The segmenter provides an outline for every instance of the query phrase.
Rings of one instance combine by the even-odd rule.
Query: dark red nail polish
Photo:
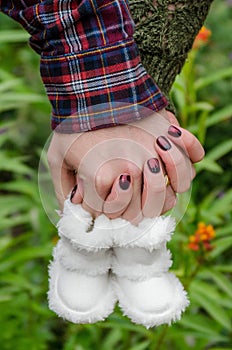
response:
[[[160,168],[159,161],[157,158],[152,158],[147,161],[147,162],[149,169],[152,173],[158,173],[160,172]]]
[[[172,125],[171,125],[168,130],[168,134],[174,137],[180,137],[182,134],[181,130],[180,130],[176,127]]]
[[[171,145],[169,141],[163,136],[159,136],[156,141],[156,142],[161,149],[165,151],[169,150],[171,149]]]
[[[119,179],[119,184],[121,188],[121,189],[126,190],[129,188],[131,180],[129,175],[121,175]]]
[[[75,194],[77,189],[77,185],[75,185],[71,193],[70,200],[72,203],[72,200]]]

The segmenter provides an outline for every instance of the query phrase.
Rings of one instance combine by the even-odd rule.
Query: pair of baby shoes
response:
[[[58,224],[58,230],[60,239],[54,250],[53,259],[49,267],[50,283],[48,295],[50,308],[63,318],[74,323],[93,323],[104,319],[113,312],[115,303],[118,302],[124,314],[137,324],[141,324],[148,328],[178,320],[188,304],[188,299],[182,285],[176,276],[168,271],[172,263],[170,251],[166,247],[166,243],[170,240],[175,227],[174,218],[162,216],[151,219],[146,218],[137,227],[122,218],[111,220],[104,215],[99,216],[93,223],[91,215],[84,210],[80,205],[72,204],[68,198],[65,202],[63,214]]]

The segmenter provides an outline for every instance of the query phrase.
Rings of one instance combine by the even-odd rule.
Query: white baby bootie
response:
[[[126,243],[121,231],[122,240],[120,241],[118,236],[118,245],[121,247],[114,247],[114,251],[112,267],[114,274],[114,284],[119,303],[124,313],[134,322],[143,325],[148,328],[156,326],[178,320],[188,304],[188,300],[182,285],[175,275],[167,271],[172,264],[170,251],[166,250],[166,241],[169,240],[174,229],[174,221],[169,217],[159,217],[148,227],[147,232],[139,237],[140,224],[137,229],[137,239]],[[147,219],[144,219],[142,226],[144,226]],[[124,237],[128,233],[124,230]]]
[[[60,316],[74,323],[91,323],[105,319],[113,310],[117,299],[123,311],[133,322],[143,325],[148,328],[177,320],[188,304],[186,293],[176,276],[168,271],[172,263],[170,251],[165,248],[175,228],[175,223],[172,218],[163,216],[152,219],[144,219],[137,227],[122,218],[111,220],[104,215],[99,216],[93,223],[91,215],[84,210],[80,205],[72,204],[68,198],[64,206],[64,212],[57,226],[60,239],[54,251],[54,258],[49,267],[50,282],[48,295],[50,308]]]
[[[93,221],[91,214],[84,210],[81,205],[73,204],[68,198],[64,204],[63,214],[57,225],[58,231],[59,236],[67,238],[73,246],[78,248],[93,252],[102,249],[107,249],[112,246],[111,229],[111,220],[104,215],[98,217]]]
[[[61,317],[74,323],[92,323],[103,320],[113,311],[115,305],[116,299],[112,284],[110,272],[112,251],[106,247],[105,243],[101,240],[102,236],[100,232],[96,230],[89,231],[92,219],[88,215],[79,205],[74,207],[68,199],[65,203],[64,213],[58,224],[60,239],[53,253],[53,260],[50,265],[49,270],[50,279],[48,296],[50,309],[54,311]],[[97,235],[100,239],[98,245]],[[105,248],[101,248],[102,244],[105,245]]]

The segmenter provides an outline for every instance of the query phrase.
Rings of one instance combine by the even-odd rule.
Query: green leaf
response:
[[[121,329],[138,333],[140,333],[145,336],[150,336],[148,335],[152,334],[152,331],[145,328],[146,327],[141,326],[131,323],[131,321],[126,318],[121,316],[121,317],[115,313],[114,313],[108,317],[107,321],[103,323],[101,322],[97,324],[99,326],[97,327],[106,328],[111,328],[109,329],[116,327],[120,329]]]
[[[206,282],[198,278],[191,283],[191,292],[198,294],[204,295],[205,296],[212,301],[213,300],[219,300],[218,303],[220,303],[220,294],[216,286],[211,283],[208,281]],[[201,276],[200,273],[199,276]]]
[[[15,101],[9,102],[5,101],[5,102],[0,104],[0,113],[16,109],[20,109],[20,108],[24,107],[24,103],[23,103],[20,101],[19,101],[16,103]]]
[[[2,302],[3,303],[7,301],[8,301],[12,300],[13,296],[9,295],[0,295],[0,304]]]
[[[213,160],[214,161],[219,159],[227,154],[232,151],[232,140],[226,140],[218,145],[208,152],[207,153],[207,159]]]
[[[1,30],[0,33],[0,44],[3,43],[12,43],[21,42],[25,42],[28,40],[29,36],[29,34],[24,31],[20,30]]]
[[[187,315],[188,314],[184,315],[180,322],[183,326],[197,331],[207,335],[214,338],[215,334],[219,333],[218,332],[218,325],[214,322],[208,317],[204,315],[200,314],[191,314]]]
[[[33,170],[29,167],[23,163],[24,157],[12,157],[5,152],[1,151],[3,152],[0,152],[0,170],[3,171],[9,171],[14,173],[25,174],[32,174],[33,172]]]
[[[13,239],[7,236],[3,236],[5,237],[0,237],[0,252],[2,252],[6,249],[7,249],[10,244],[12,240]]]
[[[4,218],[0,220],[0,230],[8,229],[21,225],[26,224],[30,222],[30,216],[27,212],[24,216],[22,213],[16,213],[18,214],[13,213],[13,215],[8,218]]]
[[[198,127],[199,125],[197,136],[200,142],[204,145],[205,141],[206,129],[207,131],[206,123],[208,115],[209,114],[208,111],[203,111],[200,115],[198,119]]]
[[[150,341],[143,341],[145,342],[141,342],[141,343],[134,346],[129,349],[130,350],[143,350],[148,349],[148,347],[150,343]]]
[[[26,289],[34,293],[39,291],[39,288],[37,284],[30,283],[27,276],[21,275],[17,273],[6,273],[4,274],[3,275],[1,281],[4,284],[8,284],[12,286],[16,286],[18,290],[19,289]]]
[[[200,111],[208,111],[208,112],[213,110],[214,108],[215,107],[211,104],[207,102],[198,102],[191,104],[188,108],[188,112],[190,113]]]
[[[16,87],[20,85],[22,83],[21,79],[17,78],[13,79],[1,82],[0,85],[0,93],[3,93],[4,91],[11,90],[11,89]]]
[[[214,281],[221,290],[225,292],[228,296],[232,298],[232,282],[230,282],[228,278],[227,278],[221,273],[212,268],[213,269],[207,269],[206,272],[209,277],[211,277],[212,281],[213,279]]]
[[[14,128],[16,127],[16,122],[14,121],[9,121],[5,122],[1,122],[0,125],[0,132],[1,130],[0,139],[0,145],[4,144],[5,140],[4,138],[5,136],[9,138],[9,136],[8,132]],[[3,138],[3,142],[2,140]]]
[[[221,265],[215,265],[214,268],[215,270],[226,273],[232,273],[232,265],[223,265],[219,264]]]
[[[206,124],[207,128],[211,126],[219,123],[226,120],[231,119],[232,115],[232,104],[231,104],[217,111],[216,111],[209,116],[208,117],[206,121]],[[188,130],[191,131],[193,133],[197,133],[198,129],[198,125],[199,124],[189,125]]]
[[[186,95],[185,88],[184,80],[183,80],[182,76],[178,75],[173,85],[173,87],[171,91],[171,95],[172,95],[175,102],[179,108],[182,113],[186,103],[185,100]]]
[[[21,249],[13,254],[7,259],[3,260],[5,261],[0,262],[0,271],[2,272],[8,270],[12,268],[18,264],[24,262],[29,261],[40,258],[47,258],[51,255],[53,246],[53,242],[48,242],[47,244],[42,247],[34,246],[36,247],[30,247],[30,250],[26,247],[25,249]]]
[[[218,70],[214,73],[203,78],[198,79],[195,83],[193,87],[197,90],[201,89],[206,86],[221,80],[225,78],[232,77],[232,67],[231,67],[223,69],[219,70]]]
[[[212,216],[212,218],[219,215],[224,216],[225,212],[225,210],[228,212],[232,206],[232,189],[228,191],[222,196],[222,197],[213,202],[210,208],[208,208],[208,214]]]
[[[206,156],[202,161],[196,164],[195,165],[197,174],[198,173],[203,170],[211,171],[213,173],[219,174],[223,173],[223,169],[214,161],[208,158],[208,156]]]
[[[107,350],[112,349],[117,346],[117,343],[120,342],[120,341],[122,337],[122,331],[120,329],[116,328],[114,328],[108,335],[104,340],[104,342],[102,344],[102,350]]]
[[[228,225],[228,224],[224,227],[217,228],[216,232],[216,236],[218,237],[222,236],[231,235],[232,233],[232,225]]]
[[[207,269],[205,269],[198,273],[199,278],[203,278],[202,279],[198,279],[192,283],[192,290],[193,292],[201,294],[207,297],[213,303],[215,303],[230,310],[232,307],[232,301],[231,297],[226,295],[227,294],[222,293],[222,289],[219,288],[216,283],[212,283],[212,277],[209,273]]]
[[[205,349],[206,344],[224,343],[230,344],[230,335],[226,332],[222,334],[220,333],[221,329],[221,326],[205,313],[203,318],[197,316],[201,316],[203,313],[199,314],[195,305],[191,310],[191,314],[187,311],[182,317],[180,321],[176,324],[172,325],[172,327],[168,328],[167,337],[174,341],[175,345],[171,346],[172,347],[168,346],[168,341],[165,345],[167,346],[162,347],[162,350],[190,350],[188,349],[200,350]],[[206,328],[205,332],[200,327],[200,330],[193,328],[197,327],[198,319],[200,325],[205,329]],[[190,346],[189,342],[186,342],[186,339],[194,340],[194,347]],[[182,320],[184,320],[185,316],[189,316],[186,321],[186,325],[182,325]],[[212,330],[211,333],[207,330],[211,327]],[[205,322],[206,327],[203,326]]]
[[[19,192],[19,193],[28,195],[35,199],[38,198],[39,194],[37,184],[36,184],[30,180],[24,179],[20,179],[11,182],[0,184],[0,189],[3,189],[12,192]]]
[[[38,94],[27,92],[28,93],[13,92],[15,93],[10,92],[12,93],[5,93],[1,95],[0,96],[0,105],[5,105],[3,104],[11,102],[10,103],[14,102],[15,104],[20,103],[33,103],[44,102],[46,101],[45,96]]]
[[[18,236],[17,237],[5,236],[9,238],[8,243],[6,247],[6,249],[11,247],[15,247],[19,244],[23,244],[26,245],[28,241],[34,234],[35,233],[27,232],[26,233],[22,233]]]
[[[232,236],[230,237],[226,237],[218,239],[215,240],[214,243],[215,248],[210,252],[209,257],[211,259],[213,259],[217,257],[223,253],[227,250],[232,248]]]
[[[1,196],[0,199],[0,208],[1,206],[0,218],[10,215],[18,211],[25,210],[29,210],[31,207],[31,200],[28,198],[24,196],[11,195],[7,195],[5,196]]]
[[[220,324],[226,329],[231,332],[232,330],[231,324],[231,320],[230,318],[223,308],[218,305],[215,301],[210,300],[210,298],[206,295],[201,294],[199,292],[195,293],[191,293],[194,300],[201,308],[205,309],[212,318]]]

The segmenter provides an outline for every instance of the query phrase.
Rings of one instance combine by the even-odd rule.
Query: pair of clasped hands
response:
[[[176,203],[176,193],[182,193],[188,190],[195,175],[193,164],[200,161],[204,156],[204,150],[197,138],[188,131],[180,127],[174,115],[170,112],[162,110],[141,120],[125,125],[116,126],[78,134],[65,134],[54,132],[48,151],[48,160],[56,194],[61,210],[64,202],[70,192],[72,204],[81,204],[84,209],[91,213],[94,218],[103,213],[111,219],[121,217],[136,225],[145,217],[154,217],[163,214],[174,207]]]

